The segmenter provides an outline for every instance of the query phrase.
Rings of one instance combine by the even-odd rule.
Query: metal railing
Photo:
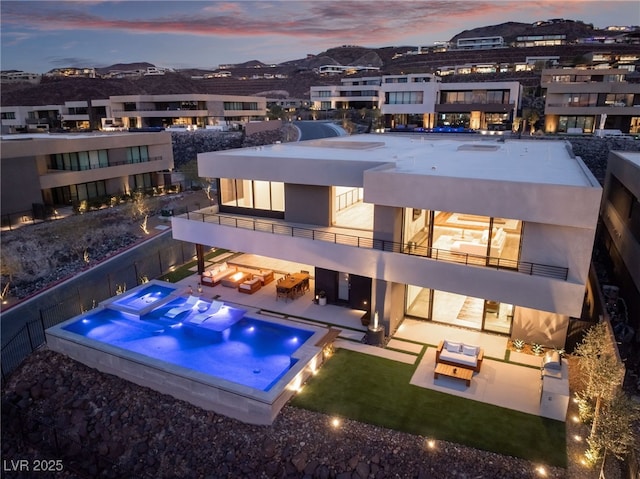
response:
[[[160,161],[163,159],[163,156],[155,156],[153,157],[141,158],[137,161],[130,160],[124,161],[83,165],[78,165],[78,168],[58,168],[52,167],[48,168],[49,172],[72,171],[83,171],[106,168],[117,166],[128,165],[132,165],[151,162]]]
[[[336,207],[337,211],[341,211],[358,202],[362,200],[359,188],[355,188],[341,194],[336,197]]]
[[[525,274],[563,280],[566,281],[568,277],[568,268],[558,266],[458,252],[418,245],[413,242],[403,243],[391,241],[357,236],[353,235],[288,225],[249,218],[242,218],[209,213],[195,212],[186,212],[187,219],[217,224],[221,226],[225,226],[326,242],[355,247],[416,256],[441,261],[515,271]]]

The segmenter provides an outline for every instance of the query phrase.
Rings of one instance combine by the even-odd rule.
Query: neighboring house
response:
[[[573,132],[594,133],[599,129],[615,129],[625,133],[640,133],[640,83],[627,82],[627,76],[633,73],[625,68],[563,68],[558,69],[546,69],[542,71],[541,86],[546,90],[545,101],[545,133],[569,133]]]
[[[265,97],[229,95],[188,94],[172,94],[168,95],[136,95],[114,96],[104,99],[93,99],[81,101],[67,101],[62,105],[30,106],[0,106],[3,133],[28,132],[40,132],[58,129],[71,130],[95,130],[105,126],[117,125],[123,128],[167,127],[171,125],[192,125],[199,128],[204,128],[209,125],[226,124],[243,124],[253,121],[266,119],[266,101]]]
[[[381,79],[380,75],[371,77],[364,77],[348,78],[342,79],[340,85],[311,86],[310,91],[310,99],[313,109],[319,111],[326,111],[353,108],[357,109],[362,108],[380,108],[382,104],[380,89]]]
[[[486,37],[461,38],[457,39],[455,50],[471,50],[486,49],[503,48],[506,46],[502,36],[489,36]]]
[[[136,95],[114,96],[109,97],[110,117],[114,118],[119,123],[129,128],[164,127],[175,124],[195,125],[199,128],[204,128],[208,125],[225,124],[239,124],[266,119],[266,98],[255,96],[225,95],[195,94],[170,94],[168,95]]]
[[[0,72],[0,83],[20,83],[24,82],[34,84],[39,84],[42,76],[41,74],[31,73],[15,70],[4,70]]]
[[[38,211],[74,204],[83,200],[100,199],[130,193],[135,190],[165,185],[165,173],[173,167],[173,155],[170,132],[157,133],[81,134],[10,135],[1,137],[1,207],[3,224],[14,220],[12,215],[19,213],[28,217],[30,212],[38,218]]]
[[[51,70],[45,74],[45,76],[54,77],[75,77],[96,78],[96,72],[95,68],[91,67],[83,67],[79,68],[75,67],[68,67],[64,68],[58,68]]]
[[[219,178],[219,212],[172,218],[173,238],[198,244],[200,272],[204,269],[203,245],[261,255],[313,266],[316,294],[324,290],[328,302],[363,311],[371,318],[377,311],[388,335],[394,333],[406,317],[500,334],[557,347],[564,347],[570,317],[581,316],[602,191],[601,186],[565,141],[492,141],[441,139],[418,135],[385,134],[353,136],[198,154],[199,176]]]
[[[599,236],[602,246],[606,248],[607,255],[611,260],[616,282],[613,286],[617,286],[627,305],[627,316],[631,326],[635,328],[636,332],[640,330],[640,153],[634,152],[613,151],[609,153],[601,211],[601,226]]]
[[[365,77],[344,79],[341,85],[311,87],[311,101],[315,110],[325,111],[330,110],[372,108],[381,110],[386,128],[415,128],[458,127],[474,129],[489,129],[490,125],[501,124],[509,131],[519,108],[522,88],[519,82],[481,82],[441,83],[441,78],[435,74],[418,73],[402,75],[386,75],[379,77]]]

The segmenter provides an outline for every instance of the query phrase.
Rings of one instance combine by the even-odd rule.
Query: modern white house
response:
[[[186,93],[180,94],[146,95],[123,95],[74,101],[67,101],[59,105],[1,105],[0,110],[0,125],[4,133],[27,132],[43,132],[51,129],[78,130],[89,130],[123,128],[164,128],[174,125],[191,126],[195,128],[218,125],[244,124],[266,118],[267,106],[267,98],[255,96],[196,94]]]
[[[310,90],[310,99],[314,110],[319,111],[366,108],[379,110],[384,120],[385,127],[392,129],[405,129],[445,127],[454,127],[478,130],[490,129],[492,125],[503,125],[506,130],[511,130],[511,123],[518,113],[522,91],[522,85],[516,81],[488,82],[465,82],[443,83],[440,76],[429,73],[414,73],[398,75],[386,75],[375,77],[344,78],[340,85],[312,86]]]
[[[38,217],[38,211],[69,206],[82,201],[91,201],[130,193],[136,190],[163,186],[169,182],[164,180],[174,165],[170,132],[142,133],[116,133],[36,134],[18,134],[2,136],[0,141],[2,222],[3,226],[14,223],[24,217],[28,222],[32,217]]]
[[[592,134],[600,130],[616,129],[624,133],[640,134],[640,84],[630,80],[633,72],[625,68],[557,68],[542,70],[541,87],[546,90],[545,99],[545,133],[562,133],[575,132]]]
[[[372,318],[376,312],[388,335],[393,335],[405,317],[499,334],[556,347],[564,347],[569,319],[581,315],[597,221],[602,189],[580,158],[574,155],[568,143],[562,141],[451,139],[389,133],[344,137],[198,154],[199,176],[219,179],[219,207],[171,219],[174,238],[201,246],[219,247],[314,266],[315,293],[324,292],[329,303],[365,311]]]

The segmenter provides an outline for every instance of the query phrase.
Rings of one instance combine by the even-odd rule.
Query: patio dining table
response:
[[[295,273],[285,277],[277,282],[276,286],[277,294],[277,298],[280,297],[295,299],[297,292],[302,292],[307,291],[310,275],[306,273]]]

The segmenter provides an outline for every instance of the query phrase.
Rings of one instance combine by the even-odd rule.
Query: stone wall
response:
[[[209,130],[201,130],[182,132],[172,132],[172,139],[174,163],[176,169],[180,169],[181,166],[197,158],[197,154],[207,152],[216,151],[255,146],[272,144],[278,141],[283,141],[287,136],[286,127],[281,127],[276,129],[267,131],[261,131],[251,134],[246,134],[242,131],[224,132]]]

